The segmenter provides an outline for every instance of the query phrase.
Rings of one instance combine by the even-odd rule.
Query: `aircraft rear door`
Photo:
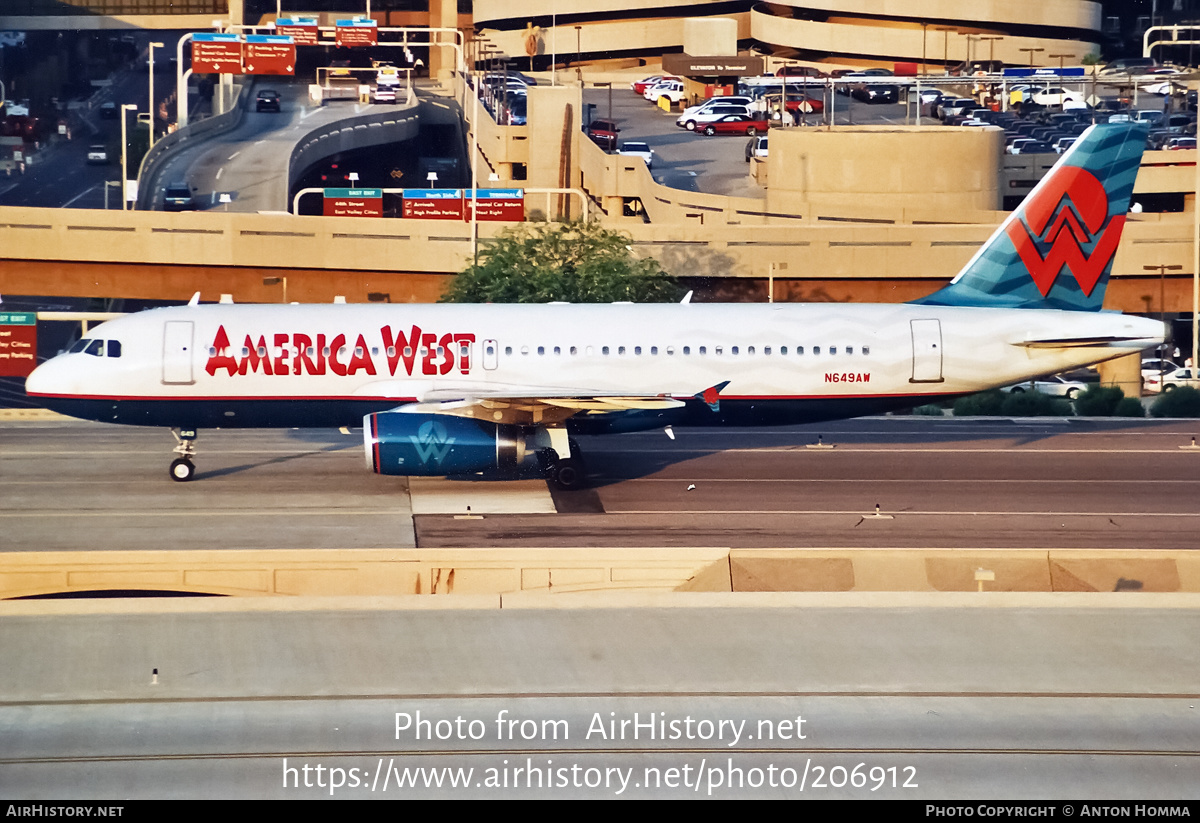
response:
[[[930,382],[942,382],[942,339],[939,319],[910,320],[913,351],[913,368],[911,382],[917,383]]]
[[[163,359],[162,383],[167,384],[194,384],[192,368],[194,325],[192,321],[167,321],[164,326]]]

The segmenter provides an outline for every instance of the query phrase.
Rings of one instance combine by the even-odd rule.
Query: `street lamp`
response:
[[[957,29],[953,27],[936,27],[934,31],[940,31],[944,33],[943,69],[943,74],[948,74],[948,34],[953,31],[957,33]]]
[[[155,142],[156,134],[156,114],[154,94],[154,48],[164,48],[164,43],[160,42],[151,42],[149,45],[149,57],[148,64],[149,68],[148,91],[148,110],[150,114],[150,123],[149,146],[152,148]]]
[[[122,210],[128,210],[128,198],[127,191],[128,187],[127,164],[128,145],[127,142],[127,111],[132,110],[136,112],[137,108],[136,104],[123,104],[120,108],[121,120],[121,136],[122,140],[121,153],[121,186]]]
[[[1029,68],[1033,69],[1033,54],[1043,52],[1045,48],[1019,48],[1018,50],[1029,54],[1028,62]]]

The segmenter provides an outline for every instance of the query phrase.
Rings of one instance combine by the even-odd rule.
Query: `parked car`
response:
[[[1001,391],[1015,394],[1030,391],[1034,391],[1048,395],[1073,399],[1088,387],[1088,383],[1078,380],[1073,380],[1061,375],[1052,375],[1052,376],[1003,387]]]
[[[749,163],[753,157],[765,158],[768,157],[768,137],[766,134],[751,136],[746,146],[745,155],[746,162]]]
[[[594,119],[588,126],[586,132],[589,138],[602,148],[611,151],[616,147],[617,136],[621,130],[615,121],[606,119]]]
[[[676,121],[676,125],[691,131],[729,115],[734,114],[750,115],[751,113],[748,107],[735,105],[727,107],[718,107],[706,112],[700,112],[689,115],[681,115]]]
[[[651,147],[644,142],[625,141],[621,144],[617,154],[625,156],[633,156],[642,158],[645,162],[647,168],[653,168],[654,153]]]
[[[769,128],[770,122],[765,116],[757,114],[753,115],[745,114],[728,114],[715,121],[697,127],[696,131],[708,136],[723,134],[747,135],[752,136],[765,131]]]
[[[195,204],[190,187],[185,181],[176,181],[167,185],[164,191],[163,204],[164,211],[176,211],[191,210],[195,208]]]
[[[778,68],[775,74],[778,77],[801,77],[824,78],[829,76],[815,67],[798,65],[789,65]]]
[[[867,103],[895,103],[899,101],[899,86],[892,84],[863,84],[855,87],[852,91],[853,98]]]
[[[756,101],[748,96],[721,96],[708,99],[702,103],[687,108],[681,113],[680,118],[684,118],[690,115],[714,110],[723,106],[742,106],[753,107]]]
[[[1181,367],[1173,361],[1165,358],[1148,358],[1141,361],[1141,377],[1143,390],[1148,393],[1158,393],[1161,388],[1161,379],[1167,375],[1178,371]]]
[[[1148,392],[1167,392],[1182,386],[1200,389],[1200,376],[1196,375],[1193,369],[1184,367],[1161,376],[1156,372],[1144,379],[1144,389]]]
[[[89,147],[87,155],[87,163],[103,165],[109,163],[108,158],[107,147],[103,144],[94,144]]]
[[[659,99],[665,97],[674,104],[683,98],[683,85],[682,81],[673,78],[671,79],[665,79],[647,88],[643,95],[646,100],[657,103]]]
[[[281,99],[279,93],[272,89],[259,89],[256,94],[256,111],[260,112],[265,111],[270,111],[281,112]]]
[[[648,88],[663,79],[663,75],[652,75],[641,80],[632,82],[630,86],[633,91],[640,96],[643,95]]]

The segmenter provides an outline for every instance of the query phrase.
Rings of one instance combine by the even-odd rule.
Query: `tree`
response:
[[[479,248],[478,261],[457,276],[442,301],[460,303],[542,303],[554,301],[580,303],[639,302],[671,302],[680,299],[682,287],[652,259],[639,259],[632,254],[629,237],[594,223],[540,223],[521,223],[502,232],[495,241]]]

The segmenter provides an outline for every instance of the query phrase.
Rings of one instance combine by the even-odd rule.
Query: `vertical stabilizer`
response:
[[[1100,311],[1113,260],[1124,225],[1149,128],[1142,124],[1102,124],[1089,127],[947,286],[915,303],[931,305],[1061,309],[1087,311]]]

